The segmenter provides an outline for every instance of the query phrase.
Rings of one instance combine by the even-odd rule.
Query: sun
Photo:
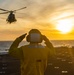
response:
[[[72,20],[70,19],[62,19],[64,20],[59,20],[57,24],[56,29],[60,31],[60,32],[64,34],[68,33],[72,30],[73,24]]]

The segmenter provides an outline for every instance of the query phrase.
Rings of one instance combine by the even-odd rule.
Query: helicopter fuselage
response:
[[[17,21],[15,17],[15,14],[12,13],[14,12],[10,12],[10,13],[6,21],[10,23],[15,22]]]

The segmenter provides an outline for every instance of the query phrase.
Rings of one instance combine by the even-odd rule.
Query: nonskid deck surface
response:
[[[56,49],[55,47],[56,53],[55,59],[52,59],[50,56],[49,60],[49,63],[45,73],[45,75],[74,75],[74,48],[61,47],[57,47]],[[7,54],[3,54],[5,55],[0,55],[0,75],[20,75],[20,64],[19,60],[16,59],[11,57]]]
[[[45,75],[74,75],[74,53],[73,55],[74,49],[70,48],[69,49],[67,48],[61,47],[63,48],[56,48],[56,57],[53,61],[50,57],[49,63],[47,69],[45,73]]]

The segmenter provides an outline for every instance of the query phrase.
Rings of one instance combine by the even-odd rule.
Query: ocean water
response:
[[[74,46],[74,40],[50,40],[54,47],[63,46],[69,46],[70,47]],[[13,42],[14,41],[0,41],[0,50],[5,50],[10,48],[10,47]],[[20,46],[28,44],[28,43],[24,41],[20,43],[19,46],[20,48]],[[42,44],[44,45],[43,42]]]

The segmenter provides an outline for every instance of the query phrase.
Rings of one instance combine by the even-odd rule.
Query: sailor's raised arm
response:
[[[18,47],[19,43],[25,38],[26,34],[24,34],[19,37],[15,39],[15,40],[10,47],[9,52],[10,55],[17,58],[21,59],[22,55],[21,46],[19,49]]]
[[[52,44],[49,40],[44,34],[43,36],[43,40],[44,40],[47,47],[51,49],[55,49],[54,48]]]
[[[53,45],[45,35],[43,35],[43,40],[44,40],[46,45],[49,49],[50,55],[53,57],[55,57],[56,54],[55,49]]]
[[[17,38],[15,40],[10,47],[10,49],[17,48],[19,44],[25,37],[27,33],[24,34]]]

